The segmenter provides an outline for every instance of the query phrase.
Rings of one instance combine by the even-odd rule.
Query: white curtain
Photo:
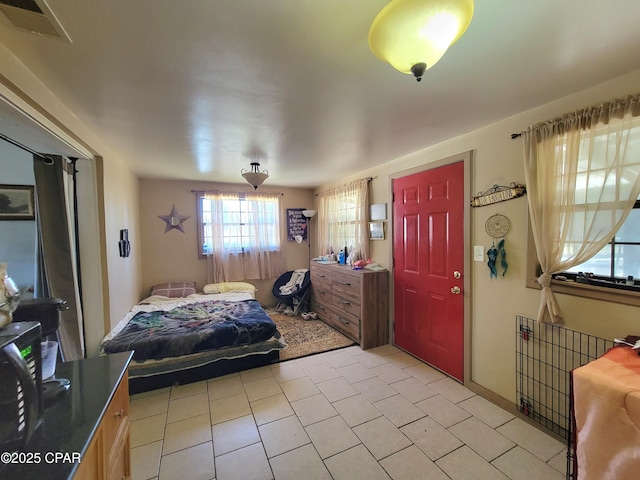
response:
[[[538,321],[556,323],[562,320],[562,313],[550,285],[551,275],[565,271],[588,260],[606,245],[624,222],[640,193],[640,94],[566,115],[559,119],[530,126],[524,133],[524,157],[528,204],[538,261],[543,272],[538,281],[542,288]]]
[[[281,193],[250,193],[242,194],[221,192],[208,194],[204,197],[211,202],[211,217],[210,221],[211,235],[210,251],[207,255],[207,272],[208,282],[237,281],[251,279],[268,279],[277,277],[285,272],[285,264],[281,249],[280,229]]]
[[[319,193],[318,204],[318,250],[317,255],[324,255],[332,251],[337,253],[346,246],[350,251],[354,249],[360,252],[362,258],[367,259],[369,255],[368,211],[369,207],[368,192],[368,185],[369,179],[365,178],[332,188]]]

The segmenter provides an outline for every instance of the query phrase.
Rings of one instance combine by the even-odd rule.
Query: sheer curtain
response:
[[[205,199],[211,202],[211,218],[204,221],[211,230],[211,240],[210,251],[207,255],[207,277],[209,282],[237,281],[251,279],[268,279],[277,277],[285,272],[285,264],[281,249],[280,228],[281,195],[277,193],[248,193],[244,194],[219,192],[205,194]]]
[[[39,241],[38,296],[48,296],[62,299],[67,302],[68,309],[61,311],[61,323],[57,333],[60,342],[61,356],[64,361],[76,360],[84,357],[83,313],[81,303],[79,274],[75,228],[73,220],[75,216],[72,179],[73,167],[68,160],[57,155],[47,155],[51,159],[45,160],[38,156],[34,156],[34,166],[36,198],[36,220]]]
[[[524,158],[528,205],[538,261],[543,272],[538,281],[542,288],[538,321],[556,323],[562,320],[562,313],[550,286],[551,276],[587,261],[607,244],[623,223],[640,193],[640,94],[566,115],[559,119],[530,126],[524,133]]]
[[[319,193],[318,206],[318,250],[316,254],[323,255],[332,250],[336,253],[346,247],[360,251],[362,258],[366,259],[369,255],[368,226],[368,211],[369,207],[368,192],[368,185],[369,179],[365,178],[332,188]]]

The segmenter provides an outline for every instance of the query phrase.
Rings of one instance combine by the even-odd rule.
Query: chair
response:
[[[296,315],[309,309],[309,298],[311,282],[310,271],[307,270],[304,276],[304,280],[298,289],[291,293],[287,294],[282,294],[279,287],[286,285],[290,280],[294,272],[295,271],[288,271],[281,275],[275,282],[272,289],[272,293],[278,300],[276,307],[277,310],[284,304],[291,307],[292,311],[291,315]]]

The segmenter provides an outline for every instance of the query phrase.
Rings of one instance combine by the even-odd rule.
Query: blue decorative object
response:
[[[497,278],[496,260],[497,258],[498,252],[494,245],[493,244],[487,252],[488,261],[487,264],[490,270],[490,278],[494,278],[495,277]]]
[[[499,256],[501,260],[500,262],[503,269],[502,277],[503,275],[504,277],[508,268],[508,264],[506,260],[506,252],[504,248],[504,239],[502,239],[498,244],[497,248],[498,250],[498,256]]]

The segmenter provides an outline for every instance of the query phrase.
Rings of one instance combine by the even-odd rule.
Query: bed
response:
[[[287,346],[272,320],[255,299],[255,287],[245,282],[230,282],[206,285],[203,293],[196,293],[193,282],[173,282],[152,287],[151,295],[135,305],[102,341],[100,347],[101,353],[106,354],[134,350],[133,359],[129,367],[129,387],[132,394],[176,384],[189,383],[275,362],[279,357],[279,351]]]

